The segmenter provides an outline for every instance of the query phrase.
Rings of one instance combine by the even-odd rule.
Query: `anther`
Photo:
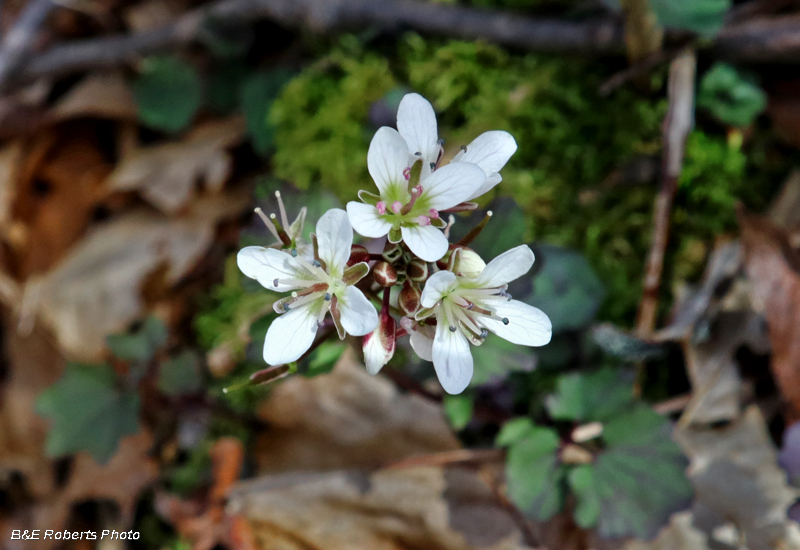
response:
[[[290,304],[287,302],[283,304],[283,308],[285,312],[288,312],[290,309]]]
[[[449,329],[451,332],[456,332],[456,327],[452,325],[451,326],[450,324]]]
[[[315,259],[314,259],[312,263],[315,267],[321,267],[321,262],[319,260]]]
[[[426,226],[431,224],[430,218],[427,217],[427,216],[421,215],[417,217],[417,221],[420,226]]]
[[[483,329],[480,334],[480,337],[484,339],[488,337],[488,331],[487,329]]]
[[[291,254],[293,257],[297,257],[298,253],[296,248],[294,248],[291,250]]]
[[[403,172],[404,178],[408,181],[410,178],[411,173],[411,169],[412,168],[408,167],[403,170]]]
[[[440,138],[437,142],[438,145],[443,146],[445,142],[446,141],[442,138]]]
[[[473,302],[470,302],[466,309],[469,310],[470,310],[474,309],[475,305]]]
[[[279,279],[277,278],[276,277],[273,281],[273,285],[274,287],[278,287],[279,285]]]
[[[432,209],[429,210],[428,214],[431,219],[439,219],[439,214],[437,210],[432,208]]]
[[[465,154],[467,151],[467,147],[466,145],[462,145],[460,148],[462,152],[463,151]]]
[[[324,297],[325,302],[326,301],[330,301],[331,299],[331,295],[330,293],[326,293]]]
[[[504,317],[502,320],[502,321],[504,325],[508,325],[509,323],[509,319]]]
[[[396,214],[400,213],[401,210],[403,205],[398,201],[395,201],[392,205],[392,211]]]
[[[383,214],[382,215],[386,213],[386,203],[383,201],[379,201],[376,205],[376,209],[378,210],[379,214]]]
[[[422,156],[421,152],[415,152],[414,155],[416,156],[420,156],[420,157]]]
[[[436,164],[435,162],[431,162],[430,165],[431,170],[435,170],[436,168]]]
[[[324,320],[317,322],[317,326],[321,328],[324,324]]]

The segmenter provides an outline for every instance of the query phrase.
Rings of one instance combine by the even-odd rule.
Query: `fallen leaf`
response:
[[[752,550],[779,548],[795,548],[787,514],[788,507],[796,500],[798,493],[787,485],[785,473],[778,467],[776,453],[759,407],[752,405],[741,416],[727,426],[720,428],[690,426],[676,430],[675,437],[690,459],[689,476],[695,490],[696,501],[695,505],[696,525],[710,535],[717,528],[731,522],[746,541],[746,547]]]
[[[138,190],[149,202],[166,213],[172,213],[183,207],[192,196],[197,182],[202,183],[208,191],[218,192],[230,174],[232,159],[226,149],[239,143],[243,138],[245,130],[244,120],[238,116],[208,123],[196,128],[179,141],[137,148],[124,157],[109,177],[108,184],[111,190],[122,191]]]
[[[331,373],[309,378],[296,377],[280,383],[259,410],[259,416],[271,426],[259,439],[256,454],[260,472],[278,472],[296,470],[322,470],[359,467],[374,467],[414,455],[454,450],[460,447],[439,406],[419,396],[401,394],[393,383],[382,377],[369,375],[362,364],[357,363],[352,350],[347,349]]]
[[[766,317],[769,329],[769,338],[772,345],[771,369],[781,392],[792,408],[790,416],[800,414],[800,254],[791,247],[787,233],[765,218],[740,211],[739,218],[746,258],[745,268],[752,287],[752,291],[757,307]]]
[[[475,473],[457,468],[416,467],[411,468],[380,470],[372,474],[361,471],[305,472],[268,476],[239,484],[231,493],[228,508],[229,513],[242,515],[250,523],[258,548],[290,550],[331,549],[342,550],[406,550],[412,548],[431,550],[521,550],[528,547],[521,542],[522,536],[510,514],[498,504],[491,490]]]
[[[52,121],[56,122],[84,117],[93,118],[136,121],[136,106],[131,91],[121,73],[111,73],[98,73],[88,76],[71,89],[53,108],[51,113]]]
[[[61,347],[72,359],[95,362],[102,358],[107,334],[124,331],[132,321],[142,316],[145,308],[140,291],[147,277],[161,269],[166,284],[173,285],[189,271],[212,243],[216,221],[240,213],[248,202],[247,192],[205,198],[196,202],[185,216],[170,219],[147,211],[135,211],[94,227],[90,234],[61,262],[41,280],[39,311],[42,319],[52,328]]]
[[[707,536],[692,525],[693,517],[690,512],[681,512],[673,515],[669,525],[662,529],[656,539],[650,542],[638,541],[632,541],[626,544],[622,550],[708,550]]]

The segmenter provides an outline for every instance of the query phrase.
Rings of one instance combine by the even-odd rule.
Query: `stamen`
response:
[[[277,219],[277,217],[274,213],[270,215],[270,219],[272,223],[275,226],[279,240],[286,246],[291,246],[292,242],[291,239],[285,231],[283,227]]]
[[[466,314],[464,309],[460,308],[454,308],[452,311],[457,319],[469,330],[475,334],[480,334],[481,329],[470,316]]]
[[[383,201],[379,201],[376,206],[376,208],[381,215],[385,214],[386,212],[386,203]]]
[[[269,219],[264,213],[261,208],[255,208],[255,212],[266,226],[269,231],[274,237],[277,240],[281,240],[275,227]]]
[[[326,301],[330,301],[331,299],[331,295],[330,293],[326,293],[324,297],[325,302]]]
[[[451,214],[448,218],[448,222],[446,226],[443,231],[444,236],[449,239],[450,235],[450,231],[456,220],[454,216]]]
[[[508,325],[509,323],[509,319],[505,317],[503,319],[502,317],[502,322],[504,325]]]
[[[290,303],[290,309],[295,309],[323,297],[324,291],[316,292],[303,296],[298,297],[298,298]],[[329,303],[328,301],[324,303]]]
[[[411,169],[412,168],[408,167],[403,170],[403,172],[404,178],[408,181],[410,178],[411,173]]]
[[[483,339],[487,338],[489,333],[487,329],[483,328],[485,329],[482,329],[480,335]]]
[[[391,207],[392,211],[396,214],[399,214],[401,211],[403,206],[399,201],[395,201],[392,205]]]
[[[284,227],[284,228],[288,229],[290,226],[290,224],[281,195],[280,191],[276,191],[275,194],[278,204],[281,217],[281,221]]]
[[[330,309],[330,304],[331,304],[329,300],[325,300],[317,318],[317,324],[319,328],[324,324],[324,320],[325,316]]]
[[[300,256],[294,259],[310,273],[319,279],[327,280],[327,273],[320,267],[311,264]]]
[[[275,278],[273,281],[273,286],[277,288],[281,285],[296,288],[307,288],[313,286],[316,282],[314,281],[296,278]]]
[[[439,219],[439,214],[437,210],[432,208],[432,209],[429,210],[428,214],[431,219]]]
[[[452,332],[456,332],[456,326],[450,325],[449,328],[450,331]]]
[[[470,308],[475,305],[466,300],[462,297],[456,294],[450,294],[449,297],[452,301],[463,308],[472,309]]]
[[[436,164],[435,162],[431,162],[430,165],[430,167],[432,171],[436,169]]]
[[[465,154],[467,151],[467,147],[466,145],[462,145],[460,148],[462,152],[463,151]]]
[[[424,226],[426,226],[431,224],[431,220],[427,216],[421,215],[417,217],[417,221],[419,225]]]
[[[291,250],[291,255],[296,258],[298,254],[296,247]]]

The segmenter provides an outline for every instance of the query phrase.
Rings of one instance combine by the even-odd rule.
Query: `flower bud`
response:
[[[347,262],[347,267],[350,267],[356,264],[363,262],[369,262],[370,258],[369,252],[364,246],[355,244],[351,246],[351,254]]]
[[[371,333],[363,337],[363,350],[365,363],[368,373],[374,375],[378,373],[382,368],[394,355],[396,344],[396,323],[393,317],[386,312],[381,312],[378,327]]]
[[[424,282],[428,277],[428,263],[418,259],[413,259],[408,265],[406,269],[407,276],[411,281],[418,282]]]
[[[374,266],[373,273],[374,280],[382,287],[389,287],[393,285],[397,282],[397,272],[393,266],[387,262],[381,261]]]
[[[420,302],[421,293],[417,284],[410,281],[406,281],[398,296],[398,306],[405,316],[412,317],[417,312]]]
[[[459,274],[469,278],[474,278],[478,277],[486,266],[486,264],[476,252],[468,248],[462,248],[459,269]]]
[[[398,244],[390,242],[387,242],[382,255],[385,260],[389,262],[394,262],[402,256],[403,252],[402,247]]]

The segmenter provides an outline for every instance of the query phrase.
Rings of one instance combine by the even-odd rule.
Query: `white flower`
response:
[[[281,316],[271,323],[267,333],[264,348],[264,360],[271,365],[285,364],[299,359],[313,343],[317,330],[329,310],[341,339],[347,333],[357,336],[363,336],[374,330],[378,323],[378,316],[375,308],[358,288],[353,285],[366,275],[369,269],[366,263],[359,263],[348,268],[346,264],[350,256],[353,234],[346,212],[334,208],[321,217],[316,227],[319,258],[312,263],[297,255],[289,254],[274,249],[253,246],[242,249],[237,256],[238,266],[245,275],[256,280],[267,289],[278,292],[297,291],[277,302],[274,307]]]
[[[382,311],[380,315],[380,319],[378,327],[372,332],[363,337],[363,348],[365,365],[368,373],[373,375],[377,374],[388,361],[393,357],[396,346],[396,322],[392,316],[388,314],[388,311]]]
[[[421,180],[423,184],[426,177],[440,163],[443,150],[438,135],[436,116],[431,104],[419,94],[406,94],[400,103],[397,115],[397,127],[412,153],[420,152],[424,160]],[[499,172],[517,150],[517,145],[512,135],[504,131],[489,131],[480,135],[458,153],[451,161],[451,165],[462,162],[476,164],[485,172],[485,178],[481,185],[465,200],[469,201],[488,192],[502,180]]]
[[[552,326],[546,314],[534,307],[511,298],[506,292],[507,284],[528,272],[534,261],[534,255],[528,246],[521,245],[500,255],[490,262],[476,278],[465,277],[449,271],[440,271],[432,275],[426,283],[421,296],[421,309],[416,316],[418,323],[435,315],[436,323],[435,334],[430,345],[430,354],[438,377],[446,392],[453,394],[461,393],[470,382],[473,372],[473,359],[468,344],[481,345],[489,331],[515,344],[529,346],[543,346],[551,340]],[[425,337],[425,331],[417,329],[414,333],[418,339],[413,348],[422,350],[423,354],[427,354],[426,344],[419,340]]]
[[[364,203],[353,202],[347,203],[347,211],[354,229],[363,236],[377,238],[387,235],[392,243],[403,241],[414,254],[423,260],[431,262],[439,260],[448,250],[448,240],[439,229],[446,225],[439,215],[439,211],[454,207],[469,198],[485,179],[484,171],[472,163],[462,162],[446,166],[428,175],[422,183],[409,189],[412,162],[406,142],[396,130],[382,126],[375,135],[368,151],[368,169],[379,190],[379,197],[362,191],[358,194]]]
[[[267,217],[260,208],[256,208],[256,212],[276,240],[277,241],[268,247],[289,252],[296,249],[297,254],[309,261],[313,260],[313,248],[311,244],[306,242],[302,239],[303,228],[307,212],[307,208],[303,206],[293,223],[289,224],[287,213],[280,192],[276,190],[275,195],[278,203],[280,216],[280,222],[274,213]]]

